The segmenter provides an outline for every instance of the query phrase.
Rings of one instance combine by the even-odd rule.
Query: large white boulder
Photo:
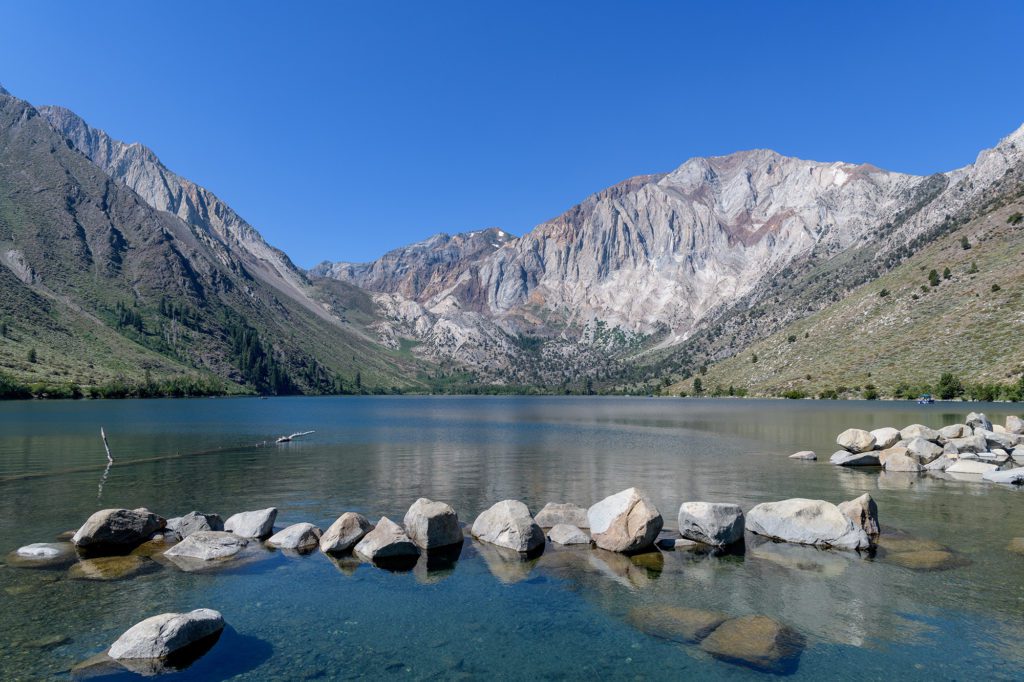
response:
[[[220,516],[216,514],[193,511],[184,516],[167,520],[167,529],[175,532],[179,538],[185,538],[195,532],[208,530],[217,531],[224,531],[224,523]]]
[[[984,437],[989,449],[996,448],[1001,448],[1005,450],[1013,450],[1020,442],[1022,437],[1015,434],[1005,433],[1000,433],[993,431],[989,431],[982,429],[976,429],[974,435]]]
[[[277,548],[297,550],[310,549],[318,546],[322,534],[321,530],[312,523],[305,522],[291,525],[273,535],[267,540],[267,544]]]
[[[369,531],[373,529],[373,525],[363,515],[353,512],[345,512],[322,534],[320,541],[320,550],[326,553],[343,553],[352,549]]]
[[[820,500],[795,498],[786,500],[759,504],[746,514],[746,527],[753,533],[775,539],[794,543],[846,549],[864,549],[870,547],[870,539],[863,529],[859,527],[834,504]]]
[[[830,462],[834,465],[850,467],[867,466],[879,466],[880,462],[878,452],[852,453],[846,450],[841,450],[834,453],[830,458]]]
[[[949,439],[948,443],[956,448],[959,453],[970,452],[982,452],[986,451],[988,447],[985,438],[980,435],[972,434],[971,436]]]
[[[901,438],[901,432],[897,429],[890,427],[886,427],[873,430],[869,433],[875,438],[875,449],[886,449],[896,444]]]
[[[1024,434],[1024,420],[1017,416],[1011,415],[1005,419],[1005,428],[1008,433],[1015,434]]]
[[[479,540],[521,553],[528,553],[544,545],[545,537],[542,529],[535,521],[526,505],[518,500],[504,500],[493,505],[478,516],[474,522],[471,531],[472,535]]]
[[[372,531],[368,532],[354,548],[354,553],[362,559],[373,562],[399,559],[411,559],[417,557],[420,549],[412,541],[401,526],[386,517],[382,517]]]
[[[265,538],[273,534],[273,525],[279,510],[272,507],[265,509],[238,513],[228,518],[224,524],[224,530],[242,537],[253,538]]]
[[[908,454],[914,457],[922,463],[927,463],[932,461],[943,454],[943,447],[938,445],[934,442],[925,439],[921,437],[914,437],[907,443],[906,447]]]
[[[995,470],[989,471],[982,474],[982,479],[990,482],[1017,485],[1024,485],[1024,467],[1019,467],[1014,469],[1002,470],[1003,471]]]
[[[456,511],[447,503],[420,498],[411,505],[404,518],[403,525],[411,540],[422,549],[429,550],[459,544],[464,540]]]
[[[870,536],[876,536],[880,533],[877,505],[873,499],[867,492],[859,497],[849,501],[842,502],[837,505],[840,511],[854,522],[855,526],[861,528]]]
[[[115,660],[130,659],[151,659],[164,658],[178,650],[221,632],[224,627],[224,620],[221,614],[215,610],[203,608],[186,613],[166,613],[148,618],[133,626],[119,637],[110,647],[108,655]]]
[[[236,554],[246,547],[248,543],[248,539],[223,531],[196,531],[166,551],[163,555],[170,558],[180,558],[195,559],[206,561],[228,558]]]
[[[588,528],[587,510],[580,506],[569,503],[547,503],[535,517],[535,521],[543,528],[551,528],[560,524],[572,525],[582,529]]]
[[[629,488],[604,499],[589,508],[588,517],[592,538],[599,548],[615,552],[636,552],[652,546],[663,526],[663,520],[660,513],[644,492],[636,488]]]
[[[838,445],[849,452],[856,453],[862,453],[867,452],[873,449],[875,445],[875,437],[869,432],[862,429],[851,428],[840,433],[836,440]]]
[[[946,439],[960,438],[972,435],[973,431],[972,429],[964,424],[955,424],[943,427],[938,430],[941,438]]]
[[[135,546],[145,541],[154,533],[164,528],[165,520],[145,509],[103,509],[92,514],[73,536],[71,541],[78,547],[127,546]]]
[[[979,413],[971,412],[966,416],[965,423],[970,427],[975,429],[979,428],[991,431],[992,429],[992,423],[986,416],[984,413]]]
[[[924,470],[918,459],[908,451],[902,448],[894,448],[890,450],[891,454],[885,459],[883,466],[886,471],[895,472],[919,472]]]
[[[683,538],[719,547],[730,545],[743,539],[745,526],[742,509],[737,504],[701,502],[684,502],[680,507],[678,515],[679,532]]]
[[[902,440],[910,441],[916,438],[921,438],[930,441],[938,441],[940,437],[940,433],[936,430],[921,424],[913,424],[906,427],[899,432]]]

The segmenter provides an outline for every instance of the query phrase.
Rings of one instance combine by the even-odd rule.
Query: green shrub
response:
[[[996,284],[992,284],[991,289],[992,292],[997,292],[1001,290],[1001,289],[1000,285]]]
[[[806,398],[807,394],[803,391],[796,389],[789,389],[791,390],[784,391],[781,395],[782,398],[797,400]]]
[[[940,279],[937,270],[933,269],[928,273],[928,282],[931,287],[937,287],[940,283]]]
[[[863,396],[865,400],[877,400],[879,397],[879,393],[875,385],[869,383],[864,386]]]
[[[1011,225],[1018,225],[1024,222],[1024,215],[1020,212],[1016,212],[1007,217],[1007,223]]]
[[[879,297],[884,298],[888,297],[890,294],[889,290],[885,288],[883,288],[879,293]]]
[[[971,244],[966,236],[962,236],[960,244],[963,250],[967,250],[971,249]]]

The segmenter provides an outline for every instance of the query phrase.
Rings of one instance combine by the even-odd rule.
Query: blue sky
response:
[[[210,2],[0,3],[0,84],[33,104],[63,104],[120,139],[148,144],[171,168],[216,192],[302,267],[324,260],[364,260],[434,233],[498,226],[518,234],[556,215],[593,192],[633,175],[670,170],[690,157],[761,147],[811,159],[868,162],[893,170],[926,174],[961,166],[1024,122],[1024,67],[1019,34],[1024,22],[1024,2],[752,2],[547,2],[216,3]]]

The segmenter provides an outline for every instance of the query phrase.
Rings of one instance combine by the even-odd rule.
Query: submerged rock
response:
[[[291,525],[271,537],[266,541],[268,545],[281,549],[302,550],[312,549],[318,546],[321,538],[321,530],[313,524],[305,522]]]
[[[920,571],[936,571],[947,570],[964,565],[966,562],[950,551],[943,549],[935,549],[933,550],[919,550],[887,554],[885,558],[894,563],[909,569]]]
[[[224,525],[224,530],[241,537],[263,539],[273,534],[273,525],[279,512],[275,507],[265,509],[238,513],[228,518]]]
[[[883,450],[891,447],[901,440],[901,432],[893,427],[888,427],[873,430],[869,433],[875,438],[875,449]]]
[[[84,548],[100,548],[107,546],[132,547],[146,541],[151,535],[165,526],[165,520],[145,509],[130,510],[126,509],[106,509],[95,512],[78,530],[71,540],[76,546]]]
[[[837,505],[842,513],[853,521],[855,526],[862,529],[870,536],[877,536],[880,531],[878,516],[877,505],[870,494],[866,493],[852,500],[843,502]]]
[[[549,503],[535,516],[535,522],[543,528],[551,528],[560,524],[572,525],[582,529],[589,529],[589,523],[587,516],[587,510],[577,505],[569,503]]]
[[[610,496],[590,507],[588,511],[588,518],[593,539],[598,547],[615,552],[637,552],[652,546],[663,526],[663,520],[659,512],[643,491],[636,488],[630,488]]]
[[[494,544],[484,542],[474,545],[474,549],[484,561],[492,575],[501,582],[505,584],[512,584],[526,580],[530,577],[532,570],[538,563],[539,560],[534,553],[528,554]],[[559,552],[555,554],[566,556],[574,556],[578,554],[589,555],[588,552]]]
[[[798,632],[766,616],[756,615],[729,620],[719,626],[701,642],[701,648],[717,658],[732,663],[747,666],[760,671],[784,674],[793,669],[805,645],[805,640]]]
[[[370,562],[415,560],[419,553],[418,547],[408,536],[402,527],[386,517],[382,517],[371,531],[366,534],[354,548],[354,553],[361,558]]]
[[[845,450],[841,450],[833,454],[830,458],[830,462],[834,465],[850,467],[867,466],[879,466],[880,462],[877,452],[852,453]]]
[[[168,657],[173,653],[207,638],[218,634],[224,629],[224,620],[220,613],[211,609],[197,609],[187,613],[166,613],[148,618],[133,626],[119,637],[109,649],[109,656],[115,660],[138,659],[159,659]]]
[[[34,543],[21,547],[7,555],[5,562],[11,566],[21,568],[45,568],[56,567],[73,562],[77,558],[74,546],[68,542],[55,542],[53,543]]]
[[[844,431],[837,437],[836,441],[839,446],[851,453],[862,453],[867,452],[873,449],[875,445],[875,437],[869,432],[862,429],[851,428]]]
[[[202,561],[210,561],[232,557],[246,547],[249,541],[245,538],[223,531],[196,531],[182,541],[166,551],[163,556],[172,559],[190,559]]]
[[[463,533],[455,510],[448,504],[421,497],[411,505],[404,518],[404,526],[408,535],[413,542],[422,549],[429,550],[463,543]]]
[[[353,512],[345,512],[322,534],[320,541],[320,550],[326,553],[342,553],[350,551],[369,531],[373,529],[373,525],[363,515]]]
[[[738,505],[725,503],[693,502],[685,502],[679,507],[678,524],[680,535],[684,538],[719,547],[730,545],[743,539],[745,526],[742,509]]]
[[[982,474],[982,479],[991,482],[996,483],[1018,485],[1024,485],[1024,467],[1017,468],[1000,471],[998,470],[989,471]]]
[[[545,544],[545,536],[542,529],[534,520],[525,504],[516,500],[505,500],[495,504],[480,514],[473,523],[471,534],[477,539],[518,552],[529,553]]]
[[[788,456],[790,459],[806,461],[813,461],[817,459],[816,453],[812,451],[800,451]]]
[[[728,619],[727,615],[716,612],[684,607],[664,605],[636,607],[628,613],[627,621],[642,632],[655,637],[682,643],[698,643]]]
[[[548,538],[554,543],[562,545],[590,545],[591,539],[587,533],[576,526],[568,524],[557,524],[549,529],[548,534]]]
[[[863,529],[857,526],[835,505],[825,501],[794,498],[787,500],[759,504],[749,511],[746,518],[747,529],[756,534],[788,542],[846,549],[867,549],[870,545],[870,539]]]
[[[159,569],[159,565],[143,557],[135,555],[127,555],[123,556],[113,556],[84,559],[72,566],[68,572],[68,578],[75,580],[108,581],[123,580],[146,572]]]

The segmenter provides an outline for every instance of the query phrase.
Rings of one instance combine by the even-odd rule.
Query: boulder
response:
[[[582,529],[589,528],[589,523],[587,517],[587,510],[577,505],[569,503],[547,503],[535,517],[535,522],[543,528],[550,528],[560,524],[572,525]]]
[[[866,493],[852,500],[843,502],[838,505],[839,510],[852,521],[856,527],[860,528],[870,536],[876,536],[881,532],[878,519],[877,505],[870,494]]]
[[[187,537],[195,532],[208,530],[215,531],[224,531],[224,523],[220,516],[216,514],[193,511],[185,516],[167,520],[167,528],[177,533],[178,537],[183,538]]]
[[[1018,446],[1011,452],[1011,458],[1016,462],[1020,464],[1024,464],[1024,445]]]
[[[273,525],[278,512],[276,508],[271,507],[266,509],[238,513],[228,518],[224,525],[224,530],[246,538],[265,538],[273,534]]]
[[[880,462],[877,452],[854,453],[844,450],[835,452],[831,457],[830,462],[834,465],[851,467],[868,466],[879,466]]]
[[[909,452],[906,447],[897,446],[876,453],[878,458],[879,464],[884,467],[889,458],[897,455],[904,456],[908,456]]]
[[[110,657],[116,660],[133,659],[155,659],[164,658],[183,648],[220,633],[224,627],[224,620],[219,612],[209,609],[199,609],[186,613],[166,613],[151,617],[133,626],[119,637],[110,648],[108,653]]]
[[[986,417],[984,413],[978,413],[972,412],[967,415],[965,422],[966,424],[973,429],[980,428],[991,431],[992,427],[991,421]]]
[[[478,516],[472,526],[471,532],[474,537],[482,541],[521,553],[528,553],[544,545],[545,537],[542,529],[534,520],[525,504],[516,500],[504,500],[493,505]]]
[[[954,425],[945,426],[938,430],[940,437],[946,439],[960,438],[972,435],[973,430],[963,424],[952,424]]]
[[[795,498],[786,500],[759,504],[746,514],[746,528],[756,534],[787,542],[845,549],[867,549],[870,545],[870,539],[863,529],[859,527],[835,505],[825,501]]]
[[[93,513],[73,536],[72,541],[77,547],[90,548],[109,546],[132,547],[147,540],[152,534],[165,526],[165,520],[145,509],[130,510],[126,509],[106,509]]]
[[[1005,427],[999,424],[993,424],[992,431],[1001,434],[1005,434],[1009,433]]]
[[[1020,467],[1003,471],[995,470],[986,472],[982,474],[982,479],[990,482],[997,483],[1017,485],[1024,485],[1024,467]]]
[[[955,462],[958,461],[956,459],[944,454],[938,458],[923,466],[926,471],[944,471]]]
[[[799,460],[803,460],[812,461],[817,459],[816,453],[812,451],[801,451],[793,454],[789,456],[790,459]]]
[[[1005,428],[1008,433],[1021,435],[1024,434],[1024,420],[1017,416],[1010,415],[1005,419]]]
[[[411,505],[404,518],[404,527],[411,540],[422,549],[429,550],[463,543],[463,533],[455,510],[448,504],[424,498],[420,498]]]
[[[918,460],[909,453],[905,454],[897,452],[888,457],[883,465],[886,471],[899,472],[919,472],[924,470]]]
[[[576,526],[568,524],[557,524],[549,529],[547,537],[554,543],[562,545],[590,545],[591,540],[588,534]]]
[[[915,458],[922,463],[927,463],[934,460],[943,454],[943,448],[932,441],[919,437],[912,438],[907,446],[907,454]]]
[[[698,643],[728,619],[725,614],[684,607],[665,605],[654,605],[634,608],[629,613],[627,619],[629,623],[646,634],[663,639],[683,643]]]
[[[960,453],[957,447],[950,442],[946,441],[943,445],[943,455],[952,456],[956,456]]]
[[[998,466],[995,464],[961,458],[945,469],[945,473],[964,474],[976,474],[980,475],[988,472],[997,470]]]
[[[730,545],[743,539],[745,530],[743,513],[739,505],[724,503],[694,502],[685,502],[680,507],[678,515],[678,524],[680,535],[684,538],[719,547]]]
[[[354,548],[354,553],[362,559],[373,562],[392,560],[414,559],[418,556],[419,550],[415,543],[410,539],[402,527],[386,517],[382,517],[371,531],[366,534]]]
[[[1015,434],[1003,434],[992,431],[981,429],[975,429],[975,437],[983,437],[988,447],[985,449],[997,448],[1001,448],[1008,451],[1013,449],[1020,443],[1021,437]]]
[[[982,452],[986,451],[988,446],[984,437],[980,435],[972,435],[967,437],[950,439],[948,443],[955,447],[959,453],[972,452]]]
[[[844,431],[837,437],[836,441],[838,445],[849,452],[856,453],[860,453],[867,452],[873,449],[875,445],[875,438],[870,432],[860,429],[852,428]]]
[[[701,648],[716,658],[732,663],[747,666],[759,671],[782,674],[793,671],[804,647],[804,638],[796,631],[765,616],[755,615],[729,620],[719,626],[701,642]]]
[[[326,553],[342,553],[350,551],[369,531],[373,529],[373,525],[362,515],[354,512],[345,512],[322,534],[320,541],[320,550]]]
[[[305,522],[291,525],[275,534],[266,541],[268,545],[281,549],[302,550],[316,548],[319,544],[322,532],[319,528],[310,523]]]
[[[588,519],[593,540],[599,548],[614,552],[636,552],[652,547],[663,526],[663,520],[660,513],[644,492],[636,488],[629,488],[604,499],[590,507],[588,511]]]
[[[163,556],[170,558],[182,558],[209,561],[231,557],[247,546],[249,541],[245,538],[228,532],[220,531],[197,531],[166,551]]]
[[[895,428],[889,427],[886,427],[874,430],[869,433],[875,438],[875,449],[886,449],[895,445],[901,438],[901,432]]]
[[[921,438],[930,441],[938,441],[940,437],[940,433],[932,428],[919,424],[913,424],[906,427],[900,431],[900,436],[902,440],[910,441],[916,438]]]

